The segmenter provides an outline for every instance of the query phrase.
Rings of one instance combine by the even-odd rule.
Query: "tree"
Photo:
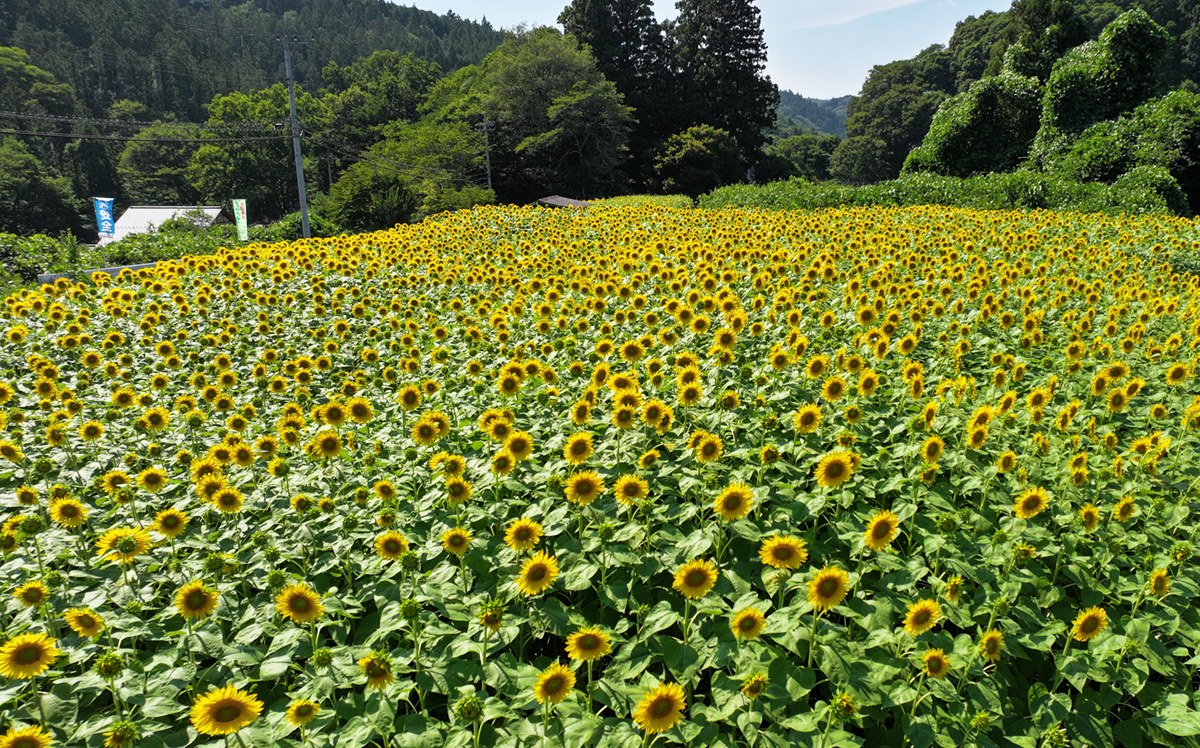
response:
[[[841,142],[841,138],[831,135],[802,135],[786,138],[778,141],[766,149],[767,154],[781,157],[793,164],[797,175],[819,180],[830,179],[830,161],[833,153]],[[760,177],[756,173],[756,180]]]
[[[20,143],[13,139],[7,138],[0,142],[0,232],[18,234],[71,231],[80,234],[87,232],[82,214],[83,206],[73,195],[68,180],[55,175]]]
[[[1053,164],[1088,127],[1103,120],[1113,119],[1145,102],[1155,93],[1157,69],[1172,42],[1170,35],[1141,9],[1127,12],[1105,27],[1098,40],[1086,43],[1072,50],[1056,63],[1046,85],[1040,125],[1032,151],[1036,163],[1044,168],[1052,168]]]
[[[1048,79],[1054,65],[1067,51],[1087,41],[1089,37],[1088,25],[1077,11],[1071,0],[1015,0],[1008,14],[1012,22],[994,46],[987,74],[998,74],[1002,68],[1005,55],[1009,46],[1019,44],[1030,52],[1032,63],[1030,74],[1044,82]]]
[[[419,108],[440,76],[440,69],[436,64],[418,59],[411,53],[402,55],[395,51],[381,50],[348,66],[341,66],[332,61],[322,70],[322,77],[327,87],[327,102],[338,139],[358,148],[366,148],[381,139],[383,126],[393,121],[412,122],[419,118]]]
[[[909,152],[921,143],[939,106],[955,89],[956,82],[950,54],[940,45],[932,45],[914,58],[872,68],[859,96],[851,101],[846,124],[847,137],[834,153],[831,169],[837,178],[854,183],[862,183],[896,178]]]
[[[188,167],[197,149],[196,145],[187,143],[153,142],[139,140],[128,142],[120,155],[117,170],[126,197],[134,204],[187,205],[194,204],[200,199],[200,193],[188,178]],[[160,125],[143,128],[137,132],[137,138],[198,138],[201,132],[194,128],[181,128],[177,126]]]
[[[763,72],[767,57],[759,10],[748,0],[676,0],[679,14],[671,31],[681,76],[686,121],[693,125],[706,124],[728,132],[734,139],[747,166],[753,164],[759,150],[766,141],[764,131],[773,126],[781,98],[777,88]]]
[[[700,195],[723,185],[739,181],[743,175],[743,167],[738,144],[730,133],[709,125],[698,125],[670,138],[655,163],[655,168],[665,192],[686,194],[694,199]]]
[[[1002,75],[988,77],[973,83],[968,90],[942,103],[921,145],[909,154],[904,166],[904,173],[930,172],[947,176],[963,177],[1012,170],[1027,153],[1038,128],[1042,91],[1035,78],[1022,76],[1006,70]]]
[[[235,198],[246,198],[257,213],[267,218],[277,218],[299,208],[292,144],[288,138],[266,141],[203,144],[195,151],[188,168],[188,178],[207,202],[226,203]],[[257,122],[286,121],[288,117],[288,99],[286,85],[279,83],[270,88],[248,94],[239,92],[215,97],[209,107],[209,122]],[[328,127],[329,116],[325,104],[296,86],[296,99],[299,116],[306,131],[320,132]],[[310,157],[305,165],[306,179],[313,180],[317,164]]]
[[[672,93],[678,82],[673,75],[673,64],[663,26],[656,21],[649,0],[573,0],[557,18],[567,33],[572,35],[591,52],[599,69],[624,97],[626,104],[632,107],[636,118],[629,136],[630,157],[626,162],[628,174],[634,182],[645,183],[652,175],[652,156],[660,150],[667,137],[686,126],[678,107],[679,98]]]
[[[1011,14],[1007,12],[998,12],[987,11],[978,17],[970,16],[957,24],[947,47],[952,58],[955,75],[956,91],[963,92],[975,81],[983,78],[997,44],[1007,47],[1009,30],[1013,22]]]
[[[376,231],[390,228],[397,224],[408,222],[420,204],[420,196],[409,185],[401,168],[384,161],[380,169],[381,156],[387,153],[389,144],[382,143],[373,148],[369,156],[348,168],[330,190],[329,206],[335,220],[347,228],[362,231]]]
[[[491,124],[491,156],[494,186],[500,200],[525,203],[554,191],[577,197],[612,194],[621,186],[616,169],[624,160],[632,115],[613,85],[605,79],[588,51],[580,48],[575,38],[547,27],[513,35],[478,66],[466,67],[438,83],[426,106],[433,121],[481,125],[485,112]]]

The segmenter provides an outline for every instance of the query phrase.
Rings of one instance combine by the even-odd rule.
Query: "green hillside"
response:
[[[345,66],[382,49],[400,51],[440,65],[444,74],[479,61],[502,42],[502,33],[488,25],[378,0],[248,0],[241,4],[202,0],[6,0],[0,4],[0,45],[25,49],[34,65],[53,74],[59,82],[69,84],[90,116],[105,116],[110,106],[120,100],[134,100],[146,106],[145,119],[173,115],[180,120],[201,121],[214,95],[267,88],[285,77],[282,47],[276,37],[284,27],[308,44],[297,45],[293,58],[295,78],[309,90],[322,88],[321,71],[331,60]]]

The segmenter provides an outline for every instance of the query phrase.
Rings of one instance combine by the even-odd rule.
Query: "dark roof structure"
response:
[[[585,209],[589,207],[590,203],[557,195],[552,195],[535,200],[531,205],[539,205],[548,207],[559,208],[568,207]]]

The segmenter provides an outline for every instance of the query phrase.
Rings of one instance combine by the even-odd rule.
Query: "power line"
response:
[[[226,142],[275,141],[288,139],[288,135],[241,137],[178,138],[154,138],[131,136],[123,136],[71,133],[32,131],[0,128],[0,134],[75,139],[132,142],[194,143],[198,144]]]
[[[72,117],[51,115],[31,114],[0,110],[0,118],[8,118],[102,126],[121,127],[140,129],[146,127],[167,127],[209,129],[244,130],[274,128],[277,124],[273,122],[207,122],[201,123],[170,121],[143,121]]]

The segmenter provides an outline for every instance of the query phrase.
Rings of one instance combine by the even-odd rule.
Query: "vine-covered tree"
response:
[[[671,30],[680,75],[684,118],[690,125],[707,124],[727,132],[733,137],[747,166],[753,163],[766,139],[764,131],[774,125],[780,97],[777,87],[763,72],[767,57],[759,10],[748,0],[679,0],[676,4],[679,13]]]

